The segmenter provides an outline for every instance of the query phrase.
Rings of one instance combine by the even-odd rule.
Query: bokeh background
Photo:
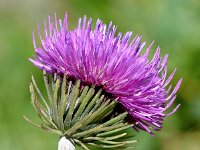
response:
[[[25,114],[34,120],[37,117],[32,108],[30,101],[30,95],[28,86],[31,74],[35,75],[41,88],[43,88],[41,76],[41,71],[34,67],[28,60],[34,53],[32,42],[32,31],[36,31],[36,24],[38,23],[42,25],[44,20],[49,14],[52,15],[56,12],[59,17],[63,18],[65,11],[69,14],[69,25],[72,30],[76,26],[78,18],[86,15],[94,20],[100,18],[106,23],[112,20],[118,27],[118,31],[124,32],[128,31],[132,31],[136,34],[143,35],[143,40],[149,44],[154,40],[156,41],[155,46],[160,46],[162,51],[163,56],[166,52],[170,55],[168,64],[170,72],[177,66],[178,70],[172,84],[174,85],[179,78],[183,77],[183,83],[179,91],[176,103],[181,103],[181,107],[176,114],[166,119],[162,132],[157,132],[155,138],[144,132],[137,133],[135,138],[140,140],[135,146],[137,150],[200,150],[200,0],[70,0],[0,0],[0,149],[3,150],[53,150],[57,149],[57,136],[46,133],[26,123],[22,117]]]

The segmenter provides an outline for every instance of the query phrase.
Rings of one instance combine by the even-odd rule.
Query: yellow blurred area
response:
[[[30,96],[28,86],[30,80],[31,74],[35,75],[41,89],[44,89],[41,77],[41,71],[33,66],[28,60],[34,53],[32,42],[32,31],[36,32],[37,24],[43,25],[44,19],[49,15],[56,13],[58,17],[62,18],[67,10],[69,17],[69,25],[71,29],[75,28],[79,17],[86,15],[93,18],[94,23],[98,17],[104,22],[108,23],[112,20],[114,24],[118,26],[118,32],[134,31],[134,35],[138,34],[143,36],[142,41],[147,41],[148,45],[154,40],[156,41],[152,54],[158,45],[161,47],[162,57],[166,53],[170,54],[168,63],[169,73],[176,67],[178,70],[173,80],[173,86],[182,76],[183,82],[177,96],[176,104],[181,103],[181,106],[177,113],[169,117],[165,120],[163,132],[156,132],[157,137],[155,138],[143,132],[136,133],[135,139],[139,139],[139,141],[135,146],[137,150],[200,150],[200,41],[200,0],[111,0],[21,0],[0,0],[0,150],[9,150],[13,149],[18,150],[53,150],[57,149],[58,136],[46,133],[26,123],[22,117],[25,114],[34,120],[38,121],[30,102]]]

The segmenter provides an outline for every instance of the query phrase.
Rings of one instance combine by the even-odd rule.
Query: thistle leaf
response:
[[[50,110],[50,109],[47,103],[39,89],[36,83],[33,75],[31,76],[32,82],[39,95],[46,107],[48,111],[49,114]]]
[[[60,79],[57,79],[55,84],[53,96],[53,102],[52,100],[53,104],[52,102],[53,106],[53,120],[57,126],[61,126],[59,125],[58,116],[58,92],[60,85]]]
[[[74,141],[78,144],[85,150],[90,150],[85,144],[80,141],[76,139]]]
[[[41,125],[36,124],[29,119],[24,115],[23,116],[23,117],[27,122],[36,127],[41,128]]]
[[[96,135],[99,136],[108,136],[121,131],[124,130],[129,129],[127,128],[133,127],[132,123],[131,125],[127,125],[123,127],[120,127],[114,130],[105,132],[98,134]]]
[[[88,114],[88,113],[92,108],[95,104],[97,99],[98,99],[102,91],[102,90],[101,88],[91,101],[84,111],[83,114],[84,115]]]
[[[70,96],[70,101],[69,110],[67,115],[65,121],[66,128],[69,128],[71,124],[72,118],[73,113],[77,98],[79,93],[80,81],[81,80],[77,80],[77,81],[75,85],[72,90],[72,92]]]
[[[64,127],[63,118],[66,107],[66,103],[68,98],[68,95],[66,93],[66,75],[64,75],[64,76],[61,89],[61,98],[59,112],[59,122],[61,130],[64,132]]]
[[[91,87],[87,93],[83,98],[83,100],[77,112],[76,119],[78,120],[80,117],[82,113],[85,108],[85,107],[90,99],[93,95],[95,91],[94,92],[94,87]]]

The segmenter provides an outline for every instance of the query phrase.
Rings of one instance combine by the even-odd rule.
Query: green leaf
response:
[[[63,118],[66,107],[67,100],[68,98],[68,94],[66,94],[66,81],[67,83],[66,79],[66,75],[64,75],[64,76],[61,89],[61,98],[59,112],[59,117],[60,127],[63,132],[64,132],[64,123]]]
[[[85,144],[80,141],[76,139],[74,141],[79,145],[85,150],[90,150]]]
[[[86,96],[85,94],[87,90],[87,86],[86,85],[86,89],[84,88],[86,90],[81,93],[85,96],[83,98],[82,96],[80,97],[81,99],[84,98],[83,99],[79,107],[76,116],[75,114],[76,120],[80,120],[79,119],[82,113],[85,108],[85,107],[88,103],[88,102],[92,96],[93,96],[95,91],[94,92],[94,87],[91,87],[87,93]]]
[[[49,114],[50,110],[50,109],[47,103],[39,89],[36,83],[33,75],[30,77],[32,78],[32,82],[39,95],[46,107],[48,111]]]
[[[69,110],[65,119],[65,123],[64,121],[66,128],[69,128],[71,125],[72,117],[74,110],[74,109],[78,95],[79,94],[80,80],[77,80],[75,86],[74,86],[70,95],[70,101]]]
[[[53,102],[52,100],[53,104],[52,102],[53,106],[52,105],[53,109],[53,120],[57,126],[60,126],[59,122],[60,123],[58,120],[58,92],[60,85],[60,81],[59,77],[56,81],[53,94]]]
[[[86,108],[83,113],[83,115],[88,114],[88,113],[92,108],[95,104],[100,95],[102,91],[102,89],[100,89],[96,95],[94,97]]]
[[[124,130],[129,128],[133,127],[132,123],[131,125],[127,125],[122,127],[120,127],[111,131],[104,132],[99,134],[96,135],[98,136],[108,136],[113,134]]]

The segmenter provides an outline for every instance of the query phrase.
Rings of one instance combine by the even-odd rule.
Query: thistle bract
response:
[[[167,62],[168,54],[161,58],[160,53],[160,48],[158,47],[152,59],[149,60],[148,56],[153,43],[147,47],[144,53],[140,52],[144,49],[145,42],[141,42],[141,36],[137,36],[131,38],[133,32],[128,32],[123,35],[120,33],[116,34],[116,26],[112,26],[112,21],[108,26],[104,24],[98,19],[95,26],[94,30],[92,30],[92,18],[87,21],[86,16],[78,21],[78,27],[72,30],[68,30],[67,14],[66,14],[63,21],[56,18],[52,22],[49,16],[48,23],[44,22],[44,34],[42,34],[38,25],[39,36],[41,41],[41,45],[37,47],[34,36],[33,39],[36,56],[30,60],[34,65],[50,74],[64,74],[73,79],[82,81],[85,85],[95,85],[96,87],[100,87],[106,92],[117,98],[123,109],[129,113],[129,121],[135,124],[134,128],[144,130],[150,133],[154,130],[158,130],[162,128],[162,124],[165,117],[174,113],[180,105],[177,105],[170,113],[166,114],[165,112],[173,103],[176,97],[176,93],[180,86],[182,80],[179,80],[175,87],[171,90],[171,86],[168,86],[175,73],[176,69],[167,78]]]
[[[58,146],[58,150],[71,150],[75,149],[75,146],[78,145],[86,150],[90,150],[89,146],[105,148],[132,148],[131,144],[136,142],[136,140],[131,140],[132,135],[128,134],[126,129],[132,128],[133,124],[128,124],[126,120],[127,112],[117,115],[112,114],[113,111],[117,103],[116,99],[107,99],[105,95],[103,94],[101,88],[97,91],[94,86],[81,86],[81,80],[74,81],[70,81],[65,74],[63,78],[57,74],[53,75],[47,75],[44,70],[44,80],[47,92],[48,98],[48,102],[40,91],[37,85],[33,76],[30,85],[30,90],[33,107],[34,107],[41,121],[41,124],[36,124],[24,116],[27,121],[33,125],[42,129],[48,132],[56,134],[60,136],[60,140]]]

